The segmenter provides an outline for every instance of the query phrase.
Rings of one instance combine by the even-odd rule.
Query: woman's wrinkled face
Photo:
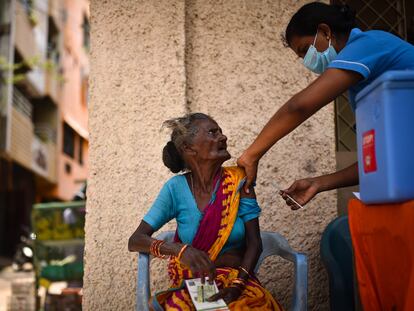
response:
[[[215,121],[211,119],[204,119],[195,121],[196,132],[192,140],[191,149],[194,153],[196,160],[212,160],[225,161],[231,158],[231,156],[227,150],[227,137],[223,134],[221,129]]]

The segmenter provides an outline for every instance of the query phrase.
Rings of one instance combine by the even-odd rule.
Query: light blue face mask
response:
[[[304,66],[313,72],[318,74],[322,74],[324,72],[331,61],[336,58],[337,54],[336,50],[334,48],[331,44],[331,40],[329,40],[329,47],[325,51],[321,52],[317,51],[315,44],[318,32],[316,33],[313,45],[310,46],[303,60]]]

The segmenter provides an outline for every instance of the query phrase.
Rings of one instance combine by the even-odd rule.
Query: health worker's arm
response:
[[[247,176],[247,181],[244,189],[247,191],[256,178],[258,163],[261,158],[275,143],[288,134],[320,109],[332,101],[337,97],[361,80],[362,76],[356,72],[339,69],[329,68],[306,88],[295,95],[276,112],[264,127],[258,136],[246,151],[245,150],[237,162],[239,166],[245,169]]]
[[[288,189],[281,191],[282,196],[293,211],[300,208],[287,196],[287,194],[295,199],[299,204],[304,205],[310,201],[317,193],[334,189],[356,185],[358,184],[359,180],[357,163],[355,163],[350,166],[334,173],[311,178],[307,178],[295,181]]]

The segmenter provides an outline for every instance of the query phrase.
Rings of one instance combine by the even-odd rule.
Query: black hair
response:
[[[312,2],[301,7],[292,17],[285,31],[285,41],[290,46],[292,38],[295,36],[302,36],[315,35],[319,24],[324,23],[329,26],[334,35],[339,36],[348,35],[352,28],[356,27],[355,11],[347,5],[331,5],[319,2]]]
[[[182,146],[187,143],[191,143],[192,139],[198,130],[197,126],[195,125],[195,121],[200,120],[214,120],[209,116],[202,113],[191,113],[179,118],[175,118],[164,121],[163,126],[172,129],[171,139],[166,145],[163,149],[162,156],[163,162],[166,167],[170,169],[171,172],[175,173],[179,173],[187,168],[186,164],[181,155]]]

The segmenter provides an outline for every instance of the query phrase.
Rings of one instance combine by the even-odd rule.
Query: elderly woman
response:
[[[153,308],[169,310],[195,310],[183,280],[198,277],[204,282],[205,277],[216,281],[220,291],[209,300],[224,299],[231,310],[276,310],[281,310],[280,305],[275,301],[267,290],[263,288],[255,277],[253,271],[262,250],[258,217],[260,210],[253,190],[248,195],[243,191],[244,172],[238,167],[222,167],[223,163],[231,157],[227,149],[227,139],[216,122],[210,117],[201,113],[193,113],[180,118],[169,120],[164,123],[172,130],[171,139],[163,149],[163,163],[174,173],[185,172],[169,179],[164,185],[152,206],[130,238],[128,246],[130,251],[146,252],[161,258],[171,258],[168,267],[171,286],[169,290],[156,294],[151,303]],[[152,234],[172,219],[176,219],[177,229],[173,243],[152,239]]]

